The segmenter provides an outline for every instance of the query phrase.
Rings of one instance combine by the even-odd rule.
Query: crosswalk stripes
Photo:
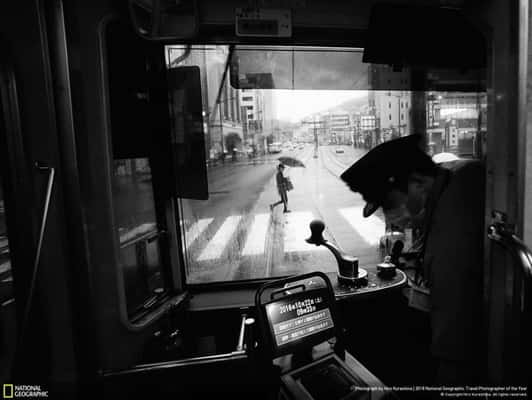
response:
[[[200,261],[205,261],[220,258],[227,244],[232,237],[237,228],[242,216],[228,216],[214,236],[210,241],[207,246],[200,255],[197,260]]]
[[[264,253],[266,237],[268,229],[268,225],[270,217],[270,214],[258,214],[254,216],[254,220],[248,235],[246,243],[242,252],[242,256],[257,255]]]
[[[200,235],[210,224],[215,218],[205,218],[197,221],[188,229],[185,235],[186,244],[187,250],[191,245]]]
[[[306,211],[300,212],[293,212],[286,215],[286,222],[284,242],[284,252],[296,252],[311,251],[324,250],[324,246],[317,246],[309,244],[304,240],[310,236],[309,224],[314,218],[313,213]]]
[[[339,210],[340,213],[344,218],[358,233],[368,244],[375,245],[379,243],[380,238],[385,232],[385,223],[379,218],[373,215],[366,218],[363,217],[363,211],[362,207],[352,207],[348,208],[343,208]]]
[[[283,249],[285,253],[300,252],[309,252],[325,250],[324,246],[317,246],[306,243],[305,239],[310,236],[309,224],[315,217],[311,211],[296,211],[284,214],[283,243]],[[337,210],[344,220],[361,238],[365,242],[371,246],[377,245],[385,230],[385,224],[382,219],[374,215],[364,219],[362,212],[362,207],[348,207]],[[238,229],[242,229],[241,222],[244,216],[234,215],[225,218],[213,237],[205,241],[206,245],[196,259],[197,262],[219,259],[234,236]],[[265,254],[265,245],[269,229],[271,214],[267,213],[261,213],[253,216],[250,226],[246,233],[246,239],[240,256],[259,256]],[[203,218],[195,222],[186,233],[187,249],[206,231],[207,227],[213,222],[215,218]]]

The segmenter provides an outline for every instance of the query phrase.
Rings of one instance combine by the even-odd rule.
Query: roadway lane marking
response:
[[[207,227],[213,220],[213,218],[204,218],[206,219],[201,219],[195,222],[185,234],[185,239],[187,250],[191,245]]]
[[[350,208],[344,208],[339,210],[340,213],[347,221],[360,235],[364,241],[371,245],[379,244],[381,236],[385,235],[385,223],[381,219],[374,215],[367,218],[363,217],[363,207],[352,207]]]
[[[231,239],[242,217],[240,216],[228,216],[222,225],[198,258],[197,261],[202,261],[211,260],[219,258],[222,254],[227,244]]]
[[[256,255],[264,253],[266,237],[268,229],[270,214],[258,214],[254,216],[254,220],[248,235],[246,243],[242,252],[242,256]]]
[[[312,212],[305,211],[301,212],[294,212],[285,214],[285,219],[286,221],[284,233],[284,252],[296,252],[311,251],[324,250],[324,246],[317,246],[309,244],[305,241],[310,235],[309,223],[314,219]]]

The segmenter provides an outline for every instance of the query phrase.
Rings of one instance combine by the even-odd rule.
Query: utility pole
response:
[[[224,160],[224,146],[223,127],[223,121],[222,114],[221,103],[222,102],[218,101],[219,112],[220,124],[221,146],[222,158]]]
[[[397,129],[399,137],[401,137],[401,107],[402,91],[398,91],[400,92],[397,94],[392,94],[390,91],[390,96],[392,97],[396,97],[398,100],[398,118]],[[394,126],[392,125],[391,125],[392,127]]]
[[[400,90],[398,97],[398,134],[400,138],[401,136],[401,118],[400,120],[401,112],[401,101],[402,93]]]
[[[313,121],[314,141],[315,141],[314,152],[313,158],[318,158],[318,148],[319,144],[318,141],[317,130],[315,121]]]
[[[316,117],[314,115],[313,120],[314,121],[307,122],[305,121],[301,123],[304,125],[311,125],[313,126],[314,140],[314,153],[313,158],[318,158],[318,140],[317,129],[317,125],[319,125],[323,122],[319,121],[316,121]]]

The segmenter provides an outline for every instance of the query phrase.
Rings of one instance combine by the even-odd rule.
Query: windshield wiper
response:
[[[212,113],[209,116],[209,124],[216,119],[216,113],[219,108],[220,100],[221,96],[227,77],[227,72],[228,72],[232,56],[234,52],[234,47],[235,47],[232,43],[229,47],[228,54],[225,63],[224,70],[220,84],[218,90]]]

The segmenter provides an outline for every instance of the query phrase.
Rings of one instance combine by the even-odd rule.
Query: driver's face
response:
[[[385,215],[385,218],[388,225],[392,225],[401,228],[405,226],[410,219],[411,215],[407,207],[408,201],[408,195],[398,190],[393,190],[388,192],[384,199],[382,203],[382,208]]]
[[[414,215],[419,214],[424,208],[427,201],[428,195],[428,188],[421,183],[417,181],[410,181],[408,184],[408,197],[406,206],[411,214]]]
[[[408,185],[408,193],[405,193],[396,189],[390,191],[386,195],[382,204],[382,208],[386,218],[387,223],[397,227],[402,228],[416,216],[420,214],[424,209],[427,198],[427,188],[415,181],[411,181]]]

